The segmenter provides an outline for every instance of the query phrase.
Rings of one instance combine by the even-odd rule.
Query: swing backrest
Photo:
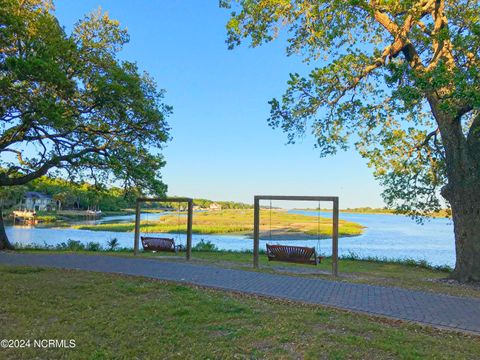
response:
[[[317,265],[319,260],[315,248],[295,246],[283,245],[272,245],[266,244],[267,254],[269,261],[279,261],[301,263]]]
[[[141,237],[142,244],[144,251],[159,251],[172,252],[176,252],[176,248],[174,239],[170,238],[150,237]]]

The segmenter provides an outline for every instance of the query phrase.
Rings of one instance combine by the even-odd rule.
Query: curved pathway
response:
[[[228,269],[212,266],[172,262],[165,260],[94,255],[66,254],[38,254],[0,253],[0,264],[49,267],[133,275],[192,284],[214,288],[272,297],[308,303],[325,305],[355,311],[426,324],[437,327],[447,328],[480,334],[480,299],[459,297],[395,288],[317,279],[312,279],[280,275],[275,275],[250,271]]]

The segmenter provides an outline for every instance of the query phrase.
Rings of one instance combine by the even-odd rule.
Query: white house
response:
[[[27,210],[40,211],[49,211],[55,209],[55,202],[51,196],[43,193],[30,191],[32,192],[26,192],[22,201],[21,207]]]
[[[211,205],[210,203],[209,209],[212,210],[221,210],[222,208],[222,206],[220,204],[216,203],[212,203]]]

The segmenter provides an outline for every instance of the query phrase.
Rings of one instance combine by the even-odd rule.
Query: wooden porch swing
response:
[[[153,237],[149,237],[141,236],[141,240],[144,251],[152,251],[167,252],[171,252],[178,253],[180,245],[175,245],[175,240],[172,238]]]
[[[305,247],[300,246],[282,245],[274,245],[266,244],[267,254],[269,261],[278,261],[298,263],[306,264],[317,265],[321,262],[321,258],[318,256],[315,248]]]
[[[253,264],[254,268],[259,268],[260,242],[260,200],[301,201],[319,201],[319,208],[317,225],[317,248],[311,247],[296,246],[276,244],[266,244],[267,256],[269,261],[280,261],[307,264],[318,265],[322,259],[316,249],[320,249],[320,203],[325,201],[332,202],[333,207],[332,220],[332,275],[338,276],[338,254],[339,198],[335,196],[295,196],[273,195],[254,195],[254,222],[253,245]],[[270,240],[271,238],[271,204],[270,202]]]
[[[175,239],[168,237],[146,236],[142,236],[140,237],[142,245],[144,251],[161,252],[172,252],[176,254],[180,251],[184,250],[186,248],[178,243],[180,227],[180,210],[178,207],[177,212],[177,231],[176,236],[177,240],[177,244],[175,243]],[[147,215],[147,228],[148,226],[148,212]]]
[[[134,247],[134,255],[139,254],[139,245],[141,240],[144,251],[154,251],[179,253],[177,252],[186,250],[186,258],[188,261],[191,257],[192,239],[193,207],[193,199],[189,198],[137,198],[136,209],[135,224]],[[165,237],[151,236],[147,234],[144,236],[140,236],[140,226],[141,204],[147,202],[174,202],[179,203],[183,202],[188,204],[187,217],[186,246],[178,244],[179,236],[180,222],[179,218],[180,214],[178,210],[177,214],[177,225],[178,229],[176,237],[177,237],[177,241],[172,237]],[[148,213],[147,215],[147,223],[148,221]]]
[[[317,228],[317,248],[313,247],[295,246],[290,245],[270,244],[266,244],[267,257],[269,261],[279,261],[297,263],[314,265],[318,265],[321,261],[323,257],[319,256],[320,252],[320,201],[319,201],[318,205]],[[270,243],[272,240],[272,202],[270,199],[270,226],[269,230],[270,238]],[[318,247],[318,253],[316,252]]]

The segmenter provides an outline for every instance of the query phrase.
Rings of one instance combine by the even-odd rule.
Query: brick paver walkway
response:
[[[309,303],[325,305],[356,311],[448,328],[472,332],[480,334],[480,299],[457,297],[396,288],[367,285],[316,279],[312,279],[239,270],[226,269],[213,266],[190,264],[162,260],[92,255],[58,254],[34,254],[0,253],[0,264],[23,265],[62,268],[133,275],[194,284],[209,287],[267,296]]]

